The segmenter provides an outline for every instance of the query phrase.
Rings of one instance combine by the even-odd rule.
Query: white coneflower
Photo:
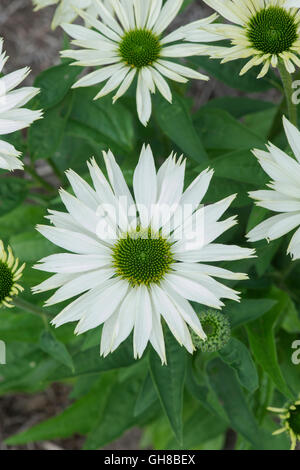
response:
[[[54,29],[63,23],[71,23],[75,20],[78,15],[75,9],[84,9],[92,16],[97,17],[97,11],[95,7],[95,0],[32,0],[36,11],[48,6],[53,5],[58,5],[55,12],[51,25],[52,29]],[[109,7],[109,0],[101,0],[108,9]]]
[[[269,142],[267,146],[268,151],[254,150],[253,152],[262,167],[272,180],[268,185],[271,190],[262,190],[250,192],[249,195],[257,201],[255,205],[280,213],[262,222],[250,231],[247,236],[250,242],[254,242],[262,239],[273,240],[282,236],[294,229],[300,226],[300,191],[299,187],[300,173],[300,131],[284,117],[283,122],[287,138],[296,158],[296,160],[291,157]],[[294,259],[300,259],[300,228],[298,228],[292,238],[288,248],[288,251]]]
[[[67,176],[76,196],[72,196],[62,189],[60,195],[68,213],[50,211],[48,218],[55,226],[38,226],[38,231],[52,242],[71,253],[62,253],[43,258],[35,268],[56,274],[33,289],[36,293],[59,288],[46,303],[52,305],[77,296],[53,321],[56,327],[68,322],[79,321],[75,332],[82,333],[103,324],[101,344],[101,354],[105,356],[116,349],[133,331],[134,357],[141,357],[149,341],[165,363],[166,359],[164,338],[161,320],[163,318],[176,339],[192,354],[194,348],[188,326],[201,338],[205,337],[200,321],[189,301],[197,302],[218,309],[224,305],[220,298],[239,300],[238,293],[213,278],[246,280],[247,276],[205,263],[209,262],[235,260],[252,257],[254,250],[216,243],[213,241],[236,223],[235,217],[219,221],[235,196],[228,197],[220,202],[199,208],[200,203],[206,192],[213,174],[211,170],[204,170],[183,193],[185,169],[185,162],[181,157],[177,162],[173,153],[157,172],[150,146],[143,147],[133,180],[134,200],[122,173],[111,152],[103,153],[108,176],[108,181],[94,160],[88,163],[94,189],[74,172],[69,169]]]
[[[42,114],[41,111],[33,111],[22,107],[35,96],[39,92],[39,88],[29,87],[25,87],[14,90],[26,77],[31,71],[26,67],[16,71],[0,77],[0,135],[8,134],[27,127],[36,120],[41,118]],[[14,146],[0,139],[0,168],[8,170],[22,169],[23,165],[19,158],[21,153],[16,150]],[[3,50],[3,41],[0,37],[0,74],[8,58]]]
[[[258,78],[263,77],[268,71],[270,66],[277,67],[281,60],[289,73],[294,73],[295,66],[300,67],[300,17],[299,2],[295,8],[291,8],[285,4],[286,0],[204,0],[208,5],[222,15],[225,19],[234,24],[216,24],[209,26],[206,30],[219,35],[219,39],[227,39],[231,40],[232,47],[223,47],[213,46],[209,47],[211,58],[222,58],[224,62],[238,59],[251,58],[242,69],[241,74],[246,73],[251,67],[262,65]],[[203,35],[194,29],[187,37],[191,41],[198,41]]]
[[[15,258],[12,251],[9,245],[6,252],[2,241],[0,239],[0,309],[2,305],[11,309],[14,305],[12,303],[12,298],[17,295],[21,291],[23,291],[23,287],[18,284],[18,282],[22,275],[25,265],[19,266],[19,260]]]
[[[291,442],[291,450],[295,450],[297,441],[300,441],[300,398],[298,400],[292,403],[288,403],[284,408],[268,407],[268,410],[279,414],[282,422],[282,427],[274,432],[273,435],[277,435],[286,432],[290,436]]]
[[[146,125],[151,115],[151,95],[157,88],[167,101],[172,102],[172,95],[168,84],[164,77],[179,82],[187,82],[187,78],[207,80],[206,76],[186,66],[176,63],[174,59],[200,54],[208,46],[203,46],[184,42],[186,33],[195,27],[195,23],[181,27],[169,34],[163,36],[164,31],[174,19],[182,6],[183,0],[168,0],[163,4],[162,0],[109,0],[114,12],[113,16],[99,0],[95,0],[95,5],[102,22],[82,11],[77,13],[93,26],[94,30],[75,25],[62,25],[65,31],[74,39],[73,44],[83,49],[77,50],[66,50],[61,53],[63,57],[71,58],[76,60],[75,65],[86,66],[99,66],[100,68],[77,81],[73,87],[85,87],[107,81],[105,85],[95,97],[96,100],[118,89],[113,98],[114,102],[128,90],[135,77],[137,77],[137,89],[136,93],[137,109],[140,121]],[[217,16],[212,17],[196,22],[197,26],[210,24]],[[203,32],[203,39],[212,40],[212,34]]]

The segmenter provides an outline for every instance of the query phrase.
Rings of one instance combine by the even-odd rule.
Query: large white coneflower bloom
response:
[[[113,16],[99,0],[95,0],[95,5],[102,20],[99,21],[82,11],[77,12],[93,26],[93,30],[79,26],[66,24],[62,25],[65,31],[74,39],[73,44],[83,49],[76,50],[66,50],[61,52],[62,56],[75,59],[74,65],[100,67],[95,71],[90,73],[76,82],[74,87],[83,87],[98,84],[107,81],[104,86],[94,98],[98,99],[117,89],[113,99],[113,103],[128,90],[135,77],[137,77],[137,89],[136,93],[137,109],[140,121],[146,125],[151,115],[151,95],[157,88],[167,101],[172,102],[172,95],[166,78],[179,82],[187,82],[188,78],[207,80],[206,76],[192,69],[177,63],[174,59],[200,54],[207,46],[185,42],[185,36],[190,28],[209,24],[215,19],[216,15],[206,19],[181,27],[169,34],[163,36],[164,31],[174,19],[182,6],[183,0],[168,0],[163,4],[162,0],[109,0],[114,12]],[[208,42],[216,37],[211,33],[201,32]]]
[[[204,0],[208,5],[222,15],[225,19],[234,24],[216,24],[209,26],[206,30],[219,35],[219,40],[226,39],[231,40],[232,47],[225,47],[213,46],[209,47],[211,58],[223,58],[222,62],[231,61],[237,59],[250,59],[241,70],[241,76],[254,66],[262,65],[258,78],[263,77],[268,71],[270,66],[276,67],[282,62],[289,73],[294,73],[295,66],[300,67],[300,4],[295,2],[295,8],[291,8],[285,4],[286,0]],[[198,36],[202,38],[202,33],[194,30],[186,37],[191,41],[198,41]]]
[[[0,79],[0,135],[6,135],[27,127],[33,122],[42,116],[41,111],[33,111],[22,107],[35,96],[39,92],[39,88],[29,87],[25,87],[14,90],[26,77],[29,73],[30,69],[26,67],[3,76]],[[23,164],[19,158],[21,154],[14,146],[5,141],[0,140],[0,168],[11,171],[17,169],[23,169]],[[8,58],[3,50],[3,41],[0,37],[0,73],[2,73],[3,68]]]
[[[34,288],[35,292],[58,289],[47,302],[48,306],[77,297],[52,320],[56,327],[68,322],[79,321],[75,331],[79,334],[103,324],[101,344],[101,354],[105,356],[116,349],[133,331],[134,357],[141,357],[149,341],[165,363],[166,359],[162,318],[175,337],[191,354],[194,350],[189,327],[203,340],[205,336],[198,317],[189,301],[197,302],[218,309],[224,305],[220,298],[239,300],[238,293],[213,278],[242,280],[248,277],[243,274],[205,263],[235,260],[254,256],[254,250],[216,243],[215,239],[236,223],[235,217],[219,221],[235,196],[228,197],[220,202],[199,208],[202,199],[207,191],[213,172],[209,170],[204,170],[184,192],[185,161],[181,158],[177,161],[173,153],[156,173],[154,159],[149,146],[143,148],[133,178],[133,197],[112,152],[103,153],[108,176],[108,181],[94,160],[88,163],[94,189],[72,170],[66,172],[75,196],[61,189],[60,196],[68,212],[49,211],[48,218],[55,226],[38,225],[38,231],[52,242],[71,253],[54,254],[43,259],[34,268],[55,274]]]
[[[95,0],[32,0],[36,11],[48,6],[53,5],[58,5],[55,12],[51,25],[52,29],[56,28],[63,23],[71,23],[77,18],[78,14],[76,10],[78,8],[86,10],[88,14],[96,18],[98,13],[95,7]],[[107,8],[110,8],[109,0],[101,0]]]
[[[283,120],[285,132],[291,148],[296,158],[296,160],[269,142],[267,147],[268,151],[254,150],[254,154],[262,167],[272,180],[268,185],[271,190],[262,190],[250,192],[250,196],[257,201],[256,205],[260,206],[278,213],[259,224],[247,234],[249,241],[254,242],[265,238],[268,240],[274,240],[286,234],[300,225],[300,190],[299,186],[300,176],[300,133],[298,129],[285,118]],[[295,259],[300,259],[300,228],[298,228],[292,238],[288,248],[288,253]]]

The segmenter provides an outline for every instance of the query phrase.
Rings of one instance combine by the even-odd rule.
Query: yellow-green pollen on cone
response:
[[[14,296],[18,295],[19,291],[23,291],[23,287],[17,283],[21,277],[26,264],[19,266],[19,262],[18,258],[15,258],[12,251],[9,245],[6,251],[2,241],[0,241],[0,307],[4,307],[11,308],[13,307],[12,301]]]
[[[145,29],[135,29],[137,30],[132,30],[125,33],[119,46],[119,52],[122,59],[126,64],[132,67],[139,68],[148,66],[156,62],[160,55],[161,49],[162,48],[158,38],[152,32]]]
[[[268,410],[279,414],[282,423],[282,427],[274,432],[273,435],[282,434],[280,433],[286,432],[289,434],[291,441],[291,450],[295,450],[298,441],[300,441],[300,400],[295,401],[297,402],[287,404],[284,408],[279,408],[269,407]]]
[[[116,270],[116,274],[123,279],[128,281],[133,287],[142,285],[149,286],[153,283],[159,283],[170,269],[171,264],[174,262],[171,248],[172,246],[166,239],[159,234],[153,234],[150,228],[145,230],[139,230],[125,234],[118,240],[113,249],[113,265]]]
[[[298,25],[293,14],[283,8],[276,6],[271,6],[257,12],[251,19],[248,24],[248,29],[247,34],[253,48],[265,54],[277,55],[290,50],[290,49],[298,38]]]

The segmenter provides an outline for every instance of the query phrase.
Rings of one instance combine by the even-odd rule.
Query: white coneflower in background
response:
[[[114,102],[128,90],[135,77],[137,77],[137,89],[136,93],[137,109],[140,121],[146,125],[151,115],[151,95],[157,88],[167,101],[172,102],[171,92],[165,77],[178,82],[187,82],[187,78],[207,80],[207,77],[192,69],[174,62],[174,59],[200,54],[207,47],[185,42],[185,35],[190,28],[195,29],[195,23],[181,27],[169,34],[163,36],[164,31],[174,19],[182,6],[183,0],[168,0],[163,4],[162,0],[109,0],[114,12],[113,16],[99,0],[95,0],[95,6],[102,21],[99,21],[82,11],[78,11],[79,15],[93,26],[94,30],[75,25],[62,24],[65,31],[74,39],[71,43],[82,48],[78,50],[66,50],[61,52],[62,56],[75,59],[74,65],[87,66],[99,66],[100,68],[77,81],[73,87],[83,87],[93,85],[107,81],[105,85],[95,97],[96,100],[118,89],[113,98]],[[210,16],[212,17],[196,22],[197,26],[210,24],[217,15]],[[203,36],[208,41],[214,39],[215,35],[203,32]]]
[[[16,71],[0,77],[0,135],[4,135],[9,134],[27,127],[36,120],[42,117],[41,111],[33,111],[22,107],[35,96],[39,92],[39,88],[29,87],[25,87],[14,90],[26,77],[29,73],[30,69],[26,67]],[[22,169],[23,165],[19,158],[21,154],[14,146],[0,139],[0,168],[11,171],[17,169]],[[8,58],[3,50],[3,41],[0,37],[0,74]]]
[[[51,25],[52,29],[56,28],[63,23],[71,23],[77,18],[78,14],[76,11],[78,8],[87,10],[85,11],[95,18],[97,17],[97,11],[94,5],[96,0],[32,0],[34,5],[34,10],[37,11],[45,7],[52,5],[58,5],[55,12]],[[109,0],[101,0],[105,4],[107,8],[110,8],[109,4]]]
[[[270,143],[267,146],[268,151],[254,150],[254,154],[262,167],[272,180],[268,186],[271,190],[262,190],[250,192],[250,196],[257,201],[256,205],[280,213],[262,222],[249,232],[247,236],[250,242],[254,242],[265,238],[268,240],[274,240],[286,234],[300,225],[300,189],[299,185],[300,177],[300,131],[284,117],[283,122],[287,138],[295,156],[296,160],[291,157],[277,147]],[[288,248],[288,253],[290,253],[293,259],[300,259],[300,228],[298,228],[292,238]]]
[[[270,66],[277,67],[281,60],[288,72],[293,74],[295,66],[300,67],[300,3],[293,2],[296,8],[291,8],[286,5],[286,0],[204,0],[206,4],[215,10],[227,20],[235,24],[213,24],[205,29],[219,36],[220,40],[227,39],[231,40],[232,47],[225,47],[213,46],[209,47],[211,58],[222,58],[224,62],[240,59],[251,58],[242,69],[241,74],[246,73],[251,67],[262,65],[258,78],[263,77],[268,71]],[[202,34],[194,29],[186,38],[191,41],[201,40]]]
[[[183,193],[185,162],[181,157],[177,162],[173,153],[157,172],[150,146],[143,148],[133,178],[134,200],[126,183],[120,168],[111,152],[104,153],[108,181],[93,159],[88,165],[94,189],[72,170],[66,172],[75,196],[61,190],[60,196],[68,212],[50,211],[47,217],[55,226],[38,226],[38,231],[52,242],[71,253],[62,253],[49,256],[41,260],[35,268],[55,274],[32,290],[36,292],[58,289],[46,304],[52,305],[77,296],[52,322],[56,327],[68,322],[79,321],[75,331],[79,334],[103,324],[101,344],[101,354],[105,356],[116,349],[133,331],[134,357],[141,357],[149,341],[161,358],[162,362],[166,362],[164,338],[161,320],[163,318],[177,341],[192,354],[194,348],[188,326],[201,338],[206,338],[199,320],[189,301],[193,301],[218,309],[224,305],[220,298],[239,300],[238,293],[213,278],[246,280],[247,276],[205,263],[243,259],[254,256],[254,250],[216,243],[213,241],[237,222],[234,217],[218,221],[236,196],[230,196],[217,203],[198,208],[207,190],[213,173],[210,169],[203,171]]]

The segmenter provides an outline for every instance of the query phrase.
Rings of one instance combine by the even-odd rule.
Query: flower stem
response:
[[[47,317],[42,308],[30,303],[25,300],[18,297],[15,297],[13,300],[14,305],[19,308],[28,312],[41,316],[47,329],[49,328],[49,325]]]
[[[294,124],[297,128],[298,126],[297,115],[297,109],[296,104],[293,103],[293,99],[292,98],[293,94],[292,79],[292,75],[287,71],[285,66],[281,60],[278,64],[278,68],[282,82],[284,90],[287,105],[288,109],[288,113],[290,122]]]

